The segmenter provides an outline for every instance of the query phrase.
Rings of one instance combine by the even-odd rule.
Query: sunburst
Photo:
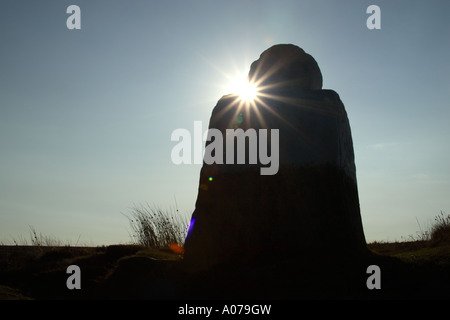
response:
[[[256,83],[249,81],[245,75],[239,74],[231,79],[228,89],[230,93],[237,95],[239,98],[245,102],[251,102],[256,99],[259,93],[259,89]]]
[[[257,117],[258,121],[263,128],[266,127],[266,122],[261,111],[265,110],[274,116],[285,122],[289,123],[289,119],[286,119],[270,107],[270,102],[266,99],[282,101],[285,100],[282,96],[275,95],[272,91],[284,83],[266,83],[268,78],[277,71],[280,66],[278,63],[263,71],[258,67],[256,71],[250,79],[248,75],[238,68],[236,63],[234,63],[234,73],[226,72],[222,70],[213,64],[210,65],[217,71],[223,75],[227,81],[221,85],[222,91],[225,95],[231,95],[235,97],[229,105],[221,111],[225,113],[233,109],[234,118],[241,118],[250,119],[251,114]]]

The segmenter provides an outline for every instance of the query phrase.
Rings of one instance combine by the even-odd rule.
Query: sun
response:
[[[255,100],[258,95],[258,86],[254,83],[248,81],[246,76],[239,75],[232,79],[229,88],[230,92],[239,96],[241,100],[248,102],[253,102],[251,101]]]
[[[237,84],[237,90],[236,94],[238,94],[241,99],[245,101],[251,101],[255,100],[255,99],[258,94],[258,90],[257,86],[253,83],[246,81],[248,80],[243,80],[243,81]]]

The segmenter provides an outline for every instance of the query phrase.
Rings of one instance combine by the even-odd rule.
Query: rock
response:
[[[248,78],[259,86],[260,92],[254,103],[244,103],[235,95],[223,96],[212,111],[209,128],[219,129],[225,138],[227,129],[259,130],[266,129],[271,133],[267,148],[273,152],[278,142],[278,170],[275,174],[262,175],[260,169],[268,166],[261,161],[249,165],[248,156],[250,142],[246,144],[246,164],[228,164],[225,153],[223,164],[203,164],[200,174],[199,187],[195,210],[192,215],[191,225],[185,244],[185,263],[194,270],[203,270],[222,265],[231,265],[235,268],[246,268],[254,262],[260,266],[270,260],[296,258],[309,263],[318,255],[338,255],[347,259],[364,253],[367,249],[361,220],[351,131],[345,108],[337,93],[331,90],[322,90],[322,75],[314,58],[295,45],[276,45],[263,52],[258,60],[251,65]],[[278,141],[274,137],[274,129],[278,129]],[[230,152],[223,141],[225,151]]]
[[[276,91],[281,89],[286,90],[296,90],[300,89],[307,90],[318,90],[322,89],[322,75],[319,66],[313,57],[297,46],[291,45],[275,45],[262,53],[259,59],[252,63],[248,76],[249,81],[257,83],[261,90],[266,92],[271,91]]]

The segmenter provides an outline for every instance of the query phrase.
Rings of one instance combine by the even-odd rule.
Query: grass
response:
[[[172,251],[182,251],[189,223],[189,219],[187,215],[181,215],[176,207],[166,210],[148,204],[132,207],[129,215],[123,215],[128,218],[132,231],[131,236],[133,244],[159,249],[164,248],[172,248]],[[21,235],[19,238],[12,238],[12,243],[7,243],[1,242],[0,245],[4,246],[8,245],[46,247],[79,246],[80,236],[75,243],[65,243],[53,236],[44,234],[36,230],[33,226],[29,226],[30,232],[29,240]]]
[[[440,215],[439,215],[435,217],[435,222],[431,228],[430,235],[430,240],[433,244],[440,243],[450,243],[450,215],[446,215],[441,211]]]
[[[438,246],[434,247],[418,248],[414,250],[397,253],[392,254],[393,257],[396,257],[404,261],[411,263],[423,264],[426,263],[432,263],[436,265],[450,265],[450,246]]]
[[[40,247],[50,247],[73,246],[79,246],[80,235],[76,242],[71,244],[68,242],[64,242],[56,237],[55,236],[47,235],[37,231],[33,226],[29,226],[30,231],[29,240],[23,236],[16,238],[12,237],[11,240],[12,243],[8,243],[0,242],[0,245],[5,246],[5,245],[26,246],[30,245]]]
[[[53,236],[45,235],[41,233],[38,233],[34,227],[30,226],[31,240],[31,244],[37,246],[44,246],[51,247],[51,246],[55,247],[59,246],[63,246],[63,242],[55,237]],[[79,237],[74,245],[75,246],[77,246],[79,241]],[[66,246],[70,246],[67,243]]]
[[[420,231],[418,232],[415,240],[430,242],[430,244],[435,244],[445,242],[450,242],[450,215],[446,214],[442,211],[434,219],[433,225],[427,229],[423,230],[418,222]]]
[[[157,206],[144,205],[132,207],[131,216],[127,216],[128,219],[133,232],[131,236],[134,243],[148,247],[159,248],[163,248],[173,246],[183,247],[189,223],[188,218],[180,215],[177,208],[169,210],[163,210]]]
[[[419,230],[415,235],[410,235],[407,241],[400,241],[390,242],[376,241],[368,244],[369,249],[381,254],[395,255],[401,258],[403,257],[407,257],[409,253],[421,250],[427,250],[434,247],[439,246],[445,247],[450,245],[450,215],[446,214],[442,211],[435,217],[432,225],[428,229],[423,229],[418,222]],[[418,255],[410,254],[415,257]],[[420,255],[425,257],[427,255]]]

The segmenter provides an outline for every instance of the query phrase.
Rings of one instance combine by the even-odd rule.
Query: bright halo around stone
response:
[[[238,95],[242,101],[252,102],[257,96],[258,94],[258,89],[256,85],[256,84],[247,81],[246,77],[238,77],[232,81],[231,86],[231,92]]]

